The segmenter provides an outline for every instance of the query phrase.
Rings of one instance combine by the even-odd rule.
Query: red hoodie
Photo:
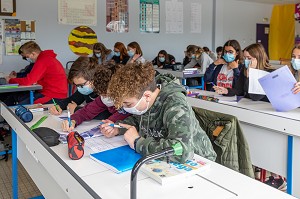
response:
[[[45,103],[49,101],[53,98],[63,99],[67,97],[67,80],[66,75],[64,69],[62,65],[56,58],[56,54],[51,50],[46,50],[41,52],[38,56],[36,61],[30,73],[26,77],[22,78],[11,78],[8,83],[17,83],[20,85],[31,85],[36,83],[41,85],[43,87],[40,92],[45,96],[42,98],[40,98],[34,101],[34,103]]]

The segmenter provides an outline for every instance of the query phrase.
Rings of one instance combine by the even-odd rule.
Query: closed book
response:
[[[157,160],[153,160],[146,163],[141,167],[141,171],[156,181],[163,185],[166,184],[179,182],[186,179],[190,176],[199,173],[203,172],[209,168],[210,168],[210,164],[203,158],[199,156],[195,156],[192,160],[189,160],[182,164],[181,163],[173,162],[172,161],[168,163],[165,161]]]
[[[135,164],[141,157],[142,156],[138,153],[137,153],[127,145],[123,146],[108,150],[96,153],[94,153],[90,154],[90,157],[94,160],[111,170],[117,173],[120,173],[126,171],[131,170]]]

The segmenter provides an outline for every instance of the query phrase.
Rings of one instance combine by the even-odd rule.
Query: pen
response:
[[[213,83],[215,82],[210,82],[213,86],[217,86]]]
[[[54,106],[55,106],[57,111],[59,111],[57,105],[57,104],[54,99],[53,97],[52,100],[54,104]]]
[[[114,128],[126,128],[119,125],[111,123],[111,124],[108,125]],[[100,125],[105,124],[104,122],[100,122]]]
[[[67,107],[67,111],[68,117],[69,127],[71,127],[72,123],[71,123],[70,110],[68,106]]]

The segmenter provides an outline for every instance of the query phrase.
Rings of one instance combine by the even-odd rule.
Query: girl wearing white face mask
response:
[[[100,43],[95,43],[93,46],[93,55],[92,57],[96,59],[97,61],[98,59],[98,64],[101,64],[107,62],[112,59],[113,55],[114,57],[114,52],[111,50],[106,48],[104,44]]]
[[[114,100],[115,106],[122,107],[127,112],[133,114],[119,124],[125,128],[121,129],[113,128],[107,124],[101,125],[101,131],[105,136],[110,137],[120,134],[124,134],[124,138],[133,149],[137,152],[146,155],[150,153],[157,152],[164,148],[178,143],[182,145],[184,149],[183,155],[174,157],[175,161],[183,162],[190,158],[195,153],[212,160],[215,160],[216,155],[212,147],[211,143],[206,134],[201,128],[190,105],[186,101],[186,90],[180,85],[176,83],[176,78],[171,76],[161,74],[155,77],[155,70],[149,61],[144,64],[132,63],[120,68],[112,78],[109,85],[107,95]],[[108,119],[106,122],[111,123]]]
[[[94,119],[108,119],[114,122],[118,120],[123,120],[130,115],[121,110],[117,110],[114,106],[114,102],[106,95],[108,84],[111,78],[111,77],[120,66],[112,63],[103,64],[98,66],[94,73],[92,82],[94,89],[95,93],[100,95],[93,101],[87,104],[82,108],[71,115],[71,121],[72,123],[71,128],[67,120],[63,121],[62,126],[63,131],[71,131],[77,126],[81,124],[82,122]]]
[[[296,94],[300,92],[300,45],[295,46],[292,52],[292,57],[291,64],[293,68],[295,71],[295,77],[298,82],[295,85],[293,89],[293,93]]]
[[[135,63],[133,62],[145,63],[145,59],[141,56],[143,56],[143,53],[140,46],[137,42],[133,41],[135,42],[132,42],[127,45],[127,48],[128,52],[127,50],[128,55],[130,58],[127,63]]]

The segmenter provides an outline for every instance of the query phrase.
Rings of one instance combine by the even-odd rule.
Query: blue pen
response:
[[[217,86],[213,83],[215,82],[210,82],[213,86]]]
[[[70,114],[70,110],[68,106],[67,108],[67,112],[68,116],[69,127],[71,127],[72,126]]]
[[[108,125],[114,128],[126,128],[119,125],[111,123],[111,124]],[[105,123],[101,121],[100,124],[100,125],[105,124]]]

